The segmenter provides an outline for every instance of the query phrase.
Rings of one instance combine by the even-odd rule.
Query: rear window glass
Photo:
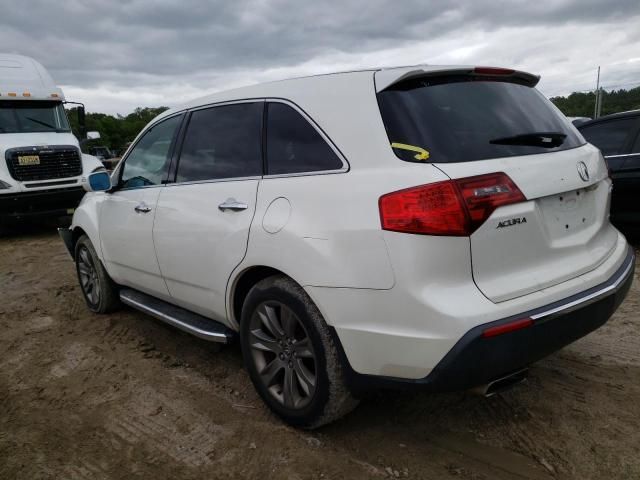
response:
[[[600,149],[604,155],[613,155],[623,153],[623,148],[636,120],[635,118],[624,118],[622,119],[610,120],[600,123],[588,125],[580,129],[584,137],[591,143]]]
[[[450,76],[444,77],[411,79],[394,85],[378,94],[380,109],[390,142],[396,155],[405,161],[450,162],[461,162],[541,153],[575,148],[585,143],[582,137],[562,114],[536,89],[523,85],[501,81],[490,81],[471,76]]]

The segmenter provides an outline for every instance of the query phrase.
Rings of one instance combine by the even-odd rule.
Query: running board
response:
[[[120,292],[120,299],[123,303],[141,311],[181,330],[208,341],[224,343],[228,343],[235,337],[235,332],[220,323],[184,309],[173,305],[138,291],[130,289],[122,289]]]

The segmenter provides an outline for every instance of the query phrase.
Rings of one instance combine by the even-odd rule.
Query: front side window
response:
[[[20,133],[43,132],[70,132],[70,127],[63,107],[60,102],[46,101],[42,101],[20,100],[21,101],[0,101],[0,133]]]
[[[379,93],[378,97],[381,114],[391,144],[395,144],[394,153],[404,161],[450,162],[462,162],[542,153],[570,149],[584,144],[584,140],[567,119],[563,117],[547,99],[534,88],[507,81],[493,81],[468,75],[452,75],[440,77],[426,77],[402,81]]]
[[[262,175],[261,133],[264,102],[255,102],[220,106],[194,111],[191,115],[183,143],[177,170],[177,182],[186,182],[257,176]]]
[[[166,176],[170,161],[170,148],[183,116],[178,115],[161,122],[151,127],[135,145],[125,161],[120,184],[122,188],[136,188],[153,185],[159,185]]]
[[[268,104],[267,127],[267,173],[271,175],[333,170],[340,169],[344,166],[340,159],[314,127],[298,112],[287,104],[273,102]]]
[[[600,149],[603,155],[614,155],[622,153],[627,139],[634,125],[636,119],[632,118],[624,118],[622,119],[610,120],[600,123],[586,126],[580,130],[586,140]]]

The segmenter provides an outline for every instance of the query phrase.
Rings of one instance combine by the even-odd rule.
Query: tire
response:
[[[341,362],[337,345],[318,309],[300,286],[284,275],[277,275],[265,279],[257,283],[248,294],[243,304],[240,331],[240,339],[245,366],[258,393],[270,409],[288,424],[297,427],[313,429],[338,419],[353,409],[358,403],[347,387],[345,370]]]
[[[99,313],[108,313],[118,309],[121,305],[119,298],[118,287],[109,276],[101,262],[90,240],[86,235],[82,235],[76,243],[74,253],[75,262],[78,278],[83,296],[88,307],[92,312]]]

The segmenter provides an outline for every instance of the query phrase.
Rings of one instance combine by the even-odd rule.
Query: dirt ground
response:
[[[82,479],[167,478],[176,479],[251,478],[325,479],[342,478],[518,479],[527,478],[640,478],[640,283],[637,279],[626,301],[605,327],[533,366],[528,382],[508,392],[488,399],[466,394],[436,395],[384,391],[363,401],[357,410],[339,422],[314,432],[297,431],[282,424],[263,407],[242,367],[238,346],[219,348],[173,329],[129,308],[108,316],[93,316],[84,306],[70,259],[53,229],[35,228],[0,236],[0,479]]]

